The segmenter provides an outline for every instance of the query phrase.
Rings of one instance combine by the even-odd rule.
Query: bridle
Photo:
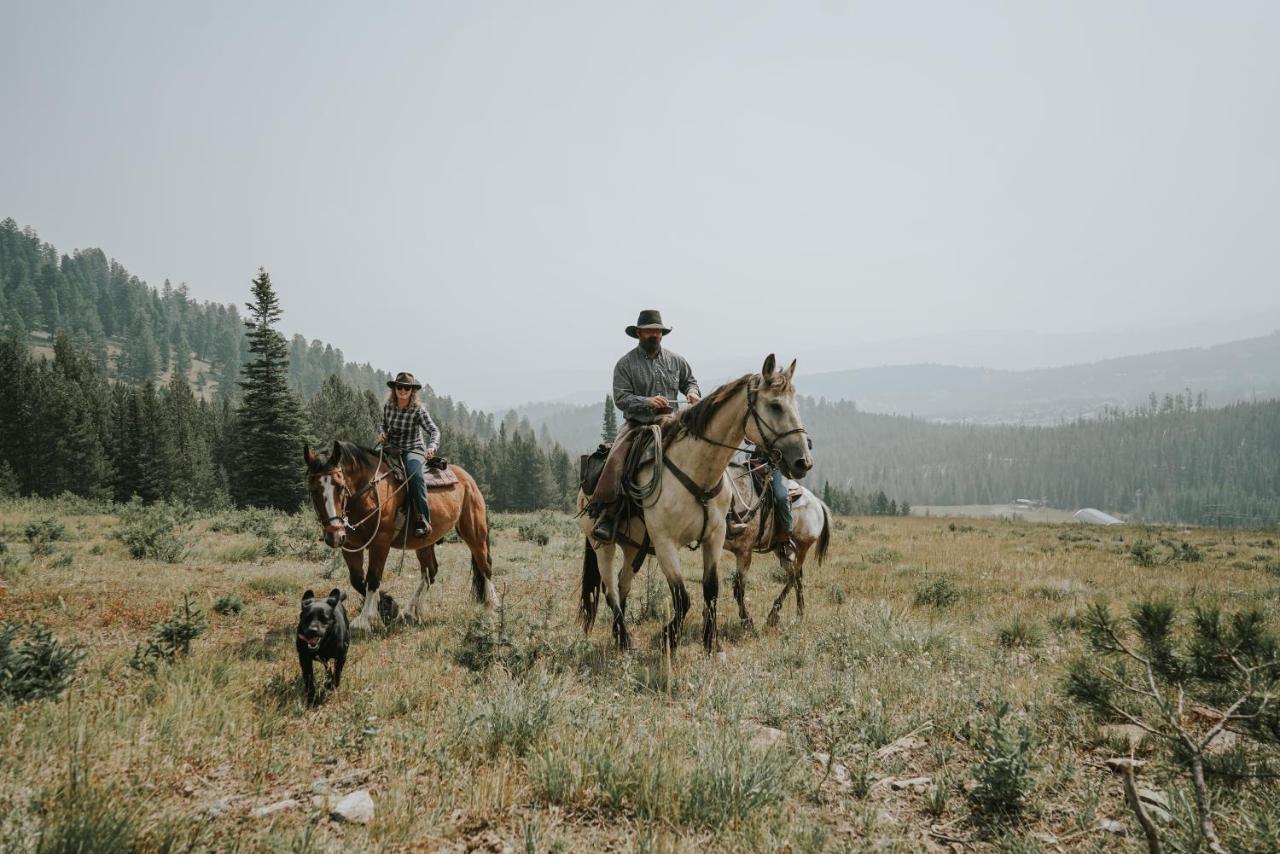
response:
[[[762,441],[762,447],[773,465],[780,466],[782,461],[782,453],[776,446],[777,442],[786,437],[795,434],[803,434],[807,436],[807,431],[803,426],[780,432],[768,427],[760,415],[756,406],[760,386],[755,384],[754,379],[747,386],[747,406],[743,416],[742,431],[745,437],[748,421],[753,421]],[[700,441],[737,451],[746,450],[739,446],[732,446],[701,436],[694,436]],[[761,376],[761,385],[765,381]]]
[[[390,466],[386,471],[382,471],[384,450],[379,446],[379,455],[373,478],[358,490],[351,493],[345,485],[346,475],[339,462],[330,467],[326,472],[311,474],[311,478],[327,475],[332,475],[335,471],[342,475],[342,484],[334,482],[335,490],[341,490],[344,495],[341,499],[341,513],[321,519],[324,532],[333,534],[349,531],[353,533],[370,518],[377,515],[377,521],[374,532],[366,541],[366,545],[376,537],[381,524],[382,496],[378,492],[376,507],[353,525],[348,519],[347,507],[350,501],[361,497],[371,490],[376,489],[377,485],[391,475]],[[362,551],[365,545],[349,548],[343,542],[339,547],[344,551],[352,553]],[[335,493],[334,505],[337,510],[340,497]],[[393,495],[406,485],[402,484],[393,491]]]

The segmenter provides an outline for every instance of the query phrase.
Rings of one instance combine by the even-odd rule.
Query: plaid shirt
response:
[[[387,443],[405,452],[416,451],[424,453],[429,450],[433,453],[439,448],[440,432],[423,405],[419,404],[414,408],[400,408],[390,402],[385,402],[383,408],[381,422],[378,426],[378,432],[387,434]],[[423,430],[429,436],[424,443]]]
[[[654,423],[655,413],[648,399],[658,395],[666,396],[673,408],[679,408],[676,399],[678,393],[702,395],[700,389],[687,360],[664,347],[655,356],[650,356],[637,346],[622,357],[615,366],[613,378],[613,396],[615,404],[623,413],[628,422],[642,424]]]

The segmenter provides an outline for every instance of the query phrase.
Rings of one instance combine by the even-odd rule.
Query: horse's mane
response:
[[[693,406],[677,414],[675,418],[679,428],[698,438],[703,438],[709,423],[719,410],[735,395],[751,382],[759,374],[747,374],[722,385]],[[775,372],[763,377],[763,386],[771,389],[784,390],[791,383],[783,372]]]
[[[373,449],[363,447],[355,443],[339,440],[335,444],[339,447],[342,459],[353,459],[362,466],[369,467],[376,465],[378,458],[378,452]],[[310,473],[321,474],[338,462],[332,458],[332,450],[317,452],[309,467]]]

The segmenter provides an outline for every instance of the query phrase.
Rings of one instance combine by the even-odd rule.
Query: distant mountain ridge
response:
[[[1048,424],[1079,417],[1095,417],[1109,407],[1131,407],[1145,402],[1152,393],[1204,392],[1209,406],[1222,406],[1233,402],[1280,397],[1280,334],[1279,330],[1268,335],[1207,347],[1176,350],[1102,360],[1093,363],[1020,371],[927,364],[874,367],[797,376],[798,392],[812,397],[855,402],[862,411],[984,423]]]

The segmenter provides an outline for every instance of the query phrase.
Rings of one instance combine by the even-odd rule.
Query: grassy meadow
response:
[[[1147,739],[1138,743],[1065,697],[1067,665],[1088,650],[1078,620],[1090,603],[1108,599],[1117,611],[1148,597],[1261,609],[1280,628],[1280,536],[1274,532],[1085,527],[933,518],[838,518],[828,561],[806,572],[806,619],[798,622],[791,599],[778,629],[763,626],[781,577],[772,556],[757,556],[748,586],[755,631],[740,627],[731,595],[732,560],[722,559],[721,657],[702,654],[698,557],[682,553],[693,607],[676,660],[665,658],[656,638],[670,601],[656,565],[635,580],[629,610],[638,649],[628,656],[613,649],[605,617],[586,639],[574,622],[582,544],[575,521],[565,514],[493,517],[496,584],[506,601],[501,613],[485,613],[468,599],[468,554],[461,544],[444,545],[426,622],[354,639],[342,687],[312,710],[304,706],[293,638],[300,593],[349,587],[345,567],[320,545],[314,519],[248,512],[177,517],[172,535],[146,517],[79,501],[20,501],[0,503],[0,620],[42,624],[84,652],[73,682],[58,698],[0,705],[0,850],[283,850],[631,851],[822,850],[1145,850],[1143,836],[1105,759],[1134,753],[1148,759],[1141,781],[1167,803],[1161,833],[1169,850],[1188,850],[1197,837],[1191,791]],[[1272,779],[1213,785],[1218,830],[1229,849],[1280,849],[1279,788]],[[975,781],[991,777],[991,740],[1016,744],[1024,797],[1016,813],[993,814],[974,795]],[[186,593],[208,623],[185,654],[139,662],[139,647],[182,603]],[[359,787],[371,792],[376,815],[367,826],[331,821],[331,800]],[[405,607],[418,577],[412,555],[398,574],[394,551],[384,587]],[[138,541],[165,560],[130,555]]]

